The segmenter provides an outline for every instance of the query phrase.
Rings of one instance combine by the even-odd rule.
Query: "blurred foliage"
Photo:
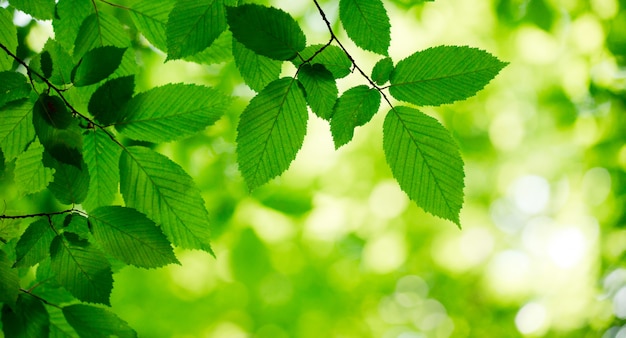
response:
[[[424,112],[438,116],[460,143],[466,165],[466,201],[461,216],[462,229],[421,212],[396,186],[384,161],[381,141],[382,113],[375,117],[372,124],[355,131],[355,142],[334,152],[326,121],[312,117],[305,145],[287,173],[250,195],[236,168],[234,146],[236,123],[252,92],[244,85],[231,59],[204,66],[180,61],[167,61],[137,35],[138,61],[143,70],[137,82],[137,91],[173,81],[208,84],[242,98],[217,124],[200,135],[159,148],[190,172],[201,189],[212,219],[216,259],[197,251],[177,251],[181,265],[148,271],[127,267],[116,273],[112,307],[143,337],[538,337],[623,337],[626,333],[626,109],[626,1],[610,0],[462,0],[434,2],[395,0],[385,2],[394,24],[390,54],[395,63],[411,51],[439,44],[471,45],[484,48],[511,64],[484,91],[467,101]],[[324,43],[328,35],[311,2],[269,1],[298,17],[308,33]],[[19,56],[23,58],[40,49],[51,31],[49,22],[21,24]],[[21,210],[49,210],[47,196],[36,195],[22,201]],[[1,198],[11,200],[16,190],[0,175]],[[0,222],[0,234],[24,230],[24,223]],[[337,20],[337,3],[329,0],[322,3],[331,20]],[[126,12],[110,7],[102,7],[130,26],[134,30]],[[355,51],[355,58],[372,67],[376,61],[370,53]],[[361,80],[355,73],[345,80],[345,88]],[[2,175],[13,175],[9,163]]]

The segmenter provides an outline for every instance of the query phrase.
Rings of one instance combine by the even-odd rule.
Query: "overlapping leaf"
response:
[[[19,290],[20,286],[20,282],[17,270],[12,268],[12,262],[4,251],[0,250],[0,303],[5,303],[14,306],[18,298]]]
[[[487,52],[475,48],[460,46],[437,46],[414,54],[399,62],[390,77],[390,93],[397,99],[419,105],[439,105],[465,99],[474,95],[486,85],[507,63],[501,61]]]
[[[364,85],[360,85],[347,90],[337,101],[335,105],[331,121],[331,131],[336,149],[352,140],[355,128],[363,125],[370,121],[372,117],[376,114],[380,105],[381,96],[378,90]]]
[[[4,8],[0,8],[0,43],[6,47],[11,53],[15,54],[18,44],[17,35],[17,31],[16,27],[13,23],[13,15],[8,10]],[[11,70],[14,61],[3,49],[0,53],[0,71]]]
[[[33,125],[33,103],[28,100],[21,100],[9,104],[3,108],[2,115],[0,119],[0,147],[3,150],[6,161],[11,161],[19,155],[35,137],[35,131]]]
[[[49,256],[50,252],[50,246],[56,234],[51,230],[50,225],[46,219],[38,219],[30,224],[26,230],[22,235],[16,245],[16,258],[15,267],[26,267],[33,266]]]
[[[73,61],[69,54],[57,40],[49,39],[46,43],[41,53],[34,56],[28,66],[37,73],[46,77],[51,83],[59,85],[69,85],[71,82],[71,72],[74,66]],[[35,76],[33,80],[40,81],[39,77]]]
[[[138,335],[128,324],[113,313],[103,308],[81,304],[76,304],[67,306],[62,309],[64,315],[68,323],[73,327],[80,337],[103,338],[115,337],[124,338],[134,338]]]
[[[225,8],[225,0],[209,0],[205,1],[187,0],[178,0],[170,13],[166,27],[168,60],[177,59],[197,53],[210,46],[227,27]]]
[[[59,0],[56,9],[56,14],[53,20],[53,24],[55,35],[55,40],[61,44],[66,51],[71,52],[73,51],[77,36],[83,22],[90,14],[94,13],[94,8],[90,0]],[[79,53],[81,57],[88,49],[86,49]]]
[[[123,106],[132,98],[134,90],[134,76],[126,76],[113,79],[106,82],[95,91],[90,98],[88,106],[89,111],[97,121],[104,125],[110,125],[119,122],[123,119],[122,110]]]
[[[130,39],[117,18],[104,12],[99,11],[88,16],[82,22],[76,38],[74,51],[73,55],[76,62],[87,53],[95,48],[109,46],[121,48],[126,48],[130,46]],[[97,70],[97,66],[92,69]]]
[[[109,299],[112,288],[113,281],[111,268],[109,263],[102,253],[92,245],[86,241],[80,240],[75,234],[67,233],[63,235],[59,235],[53,239],[50,249],[51,259],[51,270],[56,276],[58,282],[73,295],[81,301],[93,303],[99,303],[110,305]]]
[[[321,118],[329,120],[332,115],[334,106],[338,95],[338,88],[332,73],[325,68],[322,64],[302,65],[298,74],[298,78],[306,93],[306,100],[314,113]]]
[[[252,89],[259,92],[271,82],[279,78],[282,62],[275,60],[269,58],[251,51],[235,39],[232,39],[232,50],[236,66],[247,85]]]
[[[143,147],[129,147],[122,154],[120,161],[120,190],[128,207],[134,208],[143,213],[162,227],[163,231],[174,244],[185,248],[198,249],[212,252],[209,242],[210,236],[208,214],[199,190],[189,175],[179,166],[163,155]]]
[[[106,205],[112,202],[117,191],[119,180],[119,171],[118,167],[121,150],[119,146],[113,142],[105,132],[101,130],[94,130],[87,132],[84,136],[84,144],[83,151],[85,163],[87,166],[90,179],[89,184],[89,192],[82,204],[85,209],[90,210],[94,209],[99,206]]]
[[[38,140],[36,140],[30,144],[27,150],[18,156],[15,165],[14,177],[18,189],[22,195],[32,194],[40,191],[46,188],[48,184],[52,181],[54,170],[50,168],[45,167],[42,162],[44,148]]]
[[[377,85],[381,86],[388,82],[390,77],[391,72],[392,72],[394,67],[392,59],[387,57],[378,61],[375,65],[372,71],[372,79]]]
[[[31,91],[30,85],[27,82],[27,78],[23,74],[15,72],[6,71],[4,72],[0,72],[0,108],[2,108],[6,103],[24,98],[28,98]]]
[[[148,0],[142,0],[132,5],[129,9],[129,15],[139,30],[146,38],[150,42],[157,48],[163,51],[167,51],[166,28],[168,17],[173,8],[176,1],[172,0],[164,0],[160,1]]]
[[[352,62],[341,48],[333,45],[326,46],[319,44],[307,46],[307,47],[299,53],[301,57],[293,59],[292,61],[296,67],[300,66],[303,60],[308,60],[314,56],[309,62],[311,65],[320,64],[332,73],[333,77],[337,79],[342,78],[351,73]]]
[[[138,140],[159,143],[179,139],[191,135],[200,131],[212,124],[220,118],[230,103],[230,100],[218,91],[208,87],[183,84],[170,84],[155,88],[135,96],[127,103],[121,115],[125,117],[123,121],[116,124],[116,128],[125,136]]]
[[[239,169],[251,191],[279,175],[287,169],[301,147],[306,131],[307,117],[306,102],[298,83],[294,78],[282,78],[271,83],[252,100],[243,112],[238,126],[237,147]]]
[[[48,186],[48,188],[59,202],[70,205],[73,204],[80,204],[86,197],[88,193],[90,178],[85,163],[78,167],[74,165],[57,162],[54,166],[55,171],[53,176],[53,180]]]
[[[408,196],[426,211],[436,216],[447,219],[459,224],[459,214],[463,201],[464,176],[463,165],[458,146],[454,141],[448,131],[435,119],[415,109],[406,107],[395,107],[386,116],[383,128],[383,146],[386,158],[394,176]]]
[[[390,43],[390,21],[383,4],[381,0],[339,0],[339,13],[340,19],[349,37],[361,48],[383,55],[388,55],[388,50]]]
[[[234,38],[251,50],[257,53],[276,60],[291,60],[301,51],[306,47],[306,38],[302,30],[296,20],[287,13],[279,9],[272,7],[267,7],[255,4],[244,4],[236,7],[227,7],[227,17],[229,26]]]
[[[169,242],[153,221],[134,209],[115,206],[105,206],[92,211],[90,215],[91,229],[94,237],[104,251],[125,263],[145,268],[154,268],[173,263],[178,263]]]
[[[87,52],[73,70],[71,74],[72,80],[75,86],[85,86],[93,84],[105,79],[115,72],[120,65],[126,48],[120,48],[112,46],[104,46],[102,47],[97,47]]]
[[[2,311],[2,326],[5,337],[17,337],[21,338],[48,337],[49,333],[49,316],[41,300],[29,295],[19,295],[14,310],[8,304],[4,304]]]
[[[11,5],[20,10],[38,19],[43,20],[48,20],[53,19],[55,11],[55,0],[11,0]]]

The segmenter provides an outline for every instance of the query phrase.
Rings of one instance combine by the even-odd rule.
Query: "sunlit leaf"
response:
[[[0,119],[0,147],[3,150],[6,161],[11,161],[19,155],[35,137],[35,130],[33,126],[33,103],[28,100],[21,100],[9,104],[3,108],[2,115]]]
[[[18,44],[17,35],[17,31],[16,27],[13,23],[13,17],[12,13],[8,10],[4,8],[0,8],[0,43],[6,47],[11,53],[15,54]],[[0,50],[0,71],[11,70],[14,61],[4,50]]]
[[[19,294],[20,282],[17,270],[12,267],[13,263],[4,251],[0,250],[0,303],[10,304],[11,306],[15,306]]]
[[[302,66],[298,74],[298,78],[304,89],[306,94],[306,100],[314,113],[321,118],[329,120],[332,115],[334,106],[338,95],[338,88],[332,73],[325,68],[322,64],[307,65]]]
[[[137,337],[137,333],[124,321],[115,314],[103,308],[81,304],[76,304],[67,306],[62,309],[64,315],[67,321],[76,331],[81,337],[104,338],[114,337],[125,338],[132,338]]]
[[[104,12],[100,11],[87,16],[82,22],[76,38],[73,56],[76,62],[77,62],[89,52],[97,48],[106,46],[122,48],[130,47],[130,38],[117,18]],[[114,62],[104,60],[109,64],[115,63]],[[98,70],[97,65],[92,70]],[[111,48],[108,52],[113,53]],[[113,54],[110,56],[116,56]]]
[[[94,84],[109,77],[120,65],[126,48],[120,48],[112,46],[105,46],[103,47],[97,47],[86,53],[72,71],[72,81],[75,86],[85,86]]]
[[[28,98],[31,91],[31,87],[27,82],[27,78],[23,74],[15,72],[6,71],[4,72],[0,72],[0,108],[2,108],[6,103],[20,99]]]
[[[71,72],[74,66],[73,61],[69,54],[61,44],[56,40],[52,39],[48,39],[42,51],[42,53],[35,55],[29,64],[29,67],[39,74],[45,76],[51,83],[61,85],[69,85],[71,82]],[[35,76],[32,79],[39,81],[39,77]]]
[[[438,46],[418,52],[399,62],[390,77],[390,93],[397,99],[419,105],[440,105],[468,98],[474,95],[486,85],[490,80],[494,78],[507,63],[500,61],[489,53],[476,48],[456,46]]]
[[[352,88],[343,93],[334,106],[331,122],[331,131],[336,149],[352,140],[355,128],[363,125],[370,121],[372,117],[376,114],[380,105],[381,96],[377,89],[367,87],[366,85],[361,85]]]
[[[20,10],[38,19],[43,20],[48,20],[53,19],[55,11],[55,0],[11,0],[11,5]]]
[[[65,318],[61,309],[51,306],[46,308],[49,314],[50,324],[50,338],[74,338],[78,337],[78,335]]]
[[[84,144],[83,149],[84,161],[87,166],[90,179],[89,184],[89,192],[82,204],[85,209],[91,210],[97,207],[111,203],[118,189],[119,177],[119,171],[118,166],[121,149],[103,130],[94,130],[86,132],[84,136]]]
[[[158,143],[179,139],[197,133],[212,124],[220,118],[230,103],[229,98],[214,89],[205,86],[182,84],[168,84],[136,95],[126,104],[121,114],[125,119],[121,122],[116,124],[116,128],[124,135],[133,139]]]
[[[59,0],[56,9],[56,14],[52,22],[55,34],[55,40],[61,44],[66,51],[71,52],[73,51],[77,36],[83,22],[90,14],[94,13],[94,8],[92,2],[89,0]],[[86,49],[78,54],[82,55],[89,49]]]
[[[86,241],[78,239],[76,235],[69,233],[63,235],[59,235],[53,239],[50,251],[51,259],[51,269],[54,273],[58,282],[78,299],[85,302],[106,304],[110,305],[109,299],[113,284],[112,272],[108,261],[101,252],[92,245]]]
[[[53,178],[54,169],[45,167],[42,162],[44,148],[38,140],[36,140],[30,144],[27,150],[18,156],[15,165],[14,177],[18,189],[22,195],[32,194],[40,191],[46,188]]]
[[[134,76],[126,76],[107,81],[94,92],[89,101],[88,109],[97,121],[104,125],[109,125],[121,121],[124,117],[121,112],[124,105],[132,98],[135,84],[134,80]]]
[[[188,0],[178,0],[169,15],[166,27],[168,60],[179,59],[199,52],[210,46],[227,27],[225,8],[224,0],[208,0],[204,1]]]
[[[80,169],[83,161],[82,150],[83,138],[81,134],[82,130],[77,119],[73,119],[67,128],[63,129],[55,128],[49,124],[41,114],[42,108],[34,112],[32,121],[38,138],[45,150],[44,155],[44,161],[47,155],[62,163],[72,165]],[[47,165],[50,167],[53,165]]]
[[[49,337],[49,316],[41,300],[29,295],[20,294],[18,298],[14,310],[6,303],[2,309],[2,326],[5,338],[21,338]]]
[[[390,42],[390,21],[386,11],[381,0],[339,0],[339,15],[342,23],[349,37],[361,48],[383,55],[387,55]]]
[[[251,51],[235,39],[232,39],[232,50],[236,66],[247,85],[252,89],[259,92],[271,82],[279,78],[282,64],[282,61],[273,60],[269,58]]]
[[[383,146],[387,162],[392,170],[393,175],[399,183],[403,191],[424,210],[436,216],[452,221],[459,225],[459,215],[463,201],[464,177],[463,164],[458,147],[447,130],[435,119],[415,109],[406,107],[395,107],[386,116],[383,128]]]
[[[80,204],[86,197],[88,193],[89,185],[90,180],[88,170],[85,164],[82,164],[80,168],[74,165],[57,162],[54,166],[55,171],[53,176],[53,180],[48,186],[48,188],[59,202],[70,205],[75,204]]]
[[[243,112],[238,126],[237,149],[239,168],[250,190],[252,190],[279,175],[287,169],[301,147],[306,132],[307,118],[306,102],[298,83],[294,78],[282,78],[271,83],[256,96],[251,101]]]
[[[210,65],[229,61],[233,59],[232,40],[233,42],[232,34],[229,30],[224,30],[217,39],[214,40],[212,44],[202,51],[192,55],[183,57],[184,60],[201,64]]]
[[[176,1],[172,0],[164,0],[160,1],[148,0],[142,0],[132,5],[129,9],[129,15],[139,30],[146,38],[150,42],[157,48],[163,51],[167,51],[166,30],[166,24],[170,13]]]
[[[209,242],[210,235],[208,214],[199,190],[189,175],[179,166],[163,155],[143,147],[129,147],[122,154],[120,161],[120,190],[128,207],[134,208],[145,214],[159,225],[172,243],[184,248],[199,249],[212,252]]]
[[[283,10],[272,7],[267,7],[256,4],[245,4],[235,7],[227,7],[227,16],[229,25],[234,37],[247,48],[257,53],[276,60],[289,60],[295,57],[297,53],[304,49],[306,45],[306,38],[302,30],[296,20]]]
[[[31,223],[22,235],[16,245],[16,258],[15,267],[26,267],[33,266],[49,256],[50,252],[50,246],[55,235],[47,219],[41,218]]]
[[[341,48],[333,45],[326,46],[319,44],[307,46],[304,50],[303,49],[300,53],[301,58],[296,58],[292,60],[295,66],[299,67],[303,60],[308,60],[314,56],[309,62],[311,65],[320,64],[332,73],[334,78],[338,79],[346,76],[351,73],[352,62]]]
[[[394,67],[393,62],[391,58],[387,57],[380,60],[376,63],[372,71],[371,78],[376,84],[380,86],[385,84],[389,79],[391,73]]]

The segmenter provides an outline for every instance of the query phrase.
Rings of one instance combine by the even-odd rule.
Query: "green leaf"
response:
[[[419,105],[439,105],[465,99],[474,95],[486,85],[508,63],[502,62],[487,52],[474,48],[462,46],[437,46],[414,54],[399,62],[390,77],[390,93],[397,99]]]
[[[282,62],[271,59],[256,53],[246,47],[235,39],[232,39],[232,50],[236,66],[247,85],[252,89],[259,92],[271,82],[279,78],[281,70]]]
[[[34,56],[29,65],[33,71],[45,76],[51,83],[61,85],[69,85],[71,82],[71,72],[74,66],[73,61],[69,54],[57,40],[52,39],[48,39],[41,53]],[[36,76],[33,78],[38,81],[40,79]]]
[[[65,318],[61,309],[52,306],[48,306],[47,310],[49,314],[50,322],[50,338],[74,338],[79,337],[75,330],[71,327]]]
[[[255,97],[250,102],[243,112],[238,126],[237,149],[239,168],[250,190],[257,188],[285,171],[293,160],[302,145],[306,130],[308,115],[306,107],[306,102],[298,82],[293,78],[286,77],[272,82]]]
[[[452,221],[459,225],[459,215],[463,201],[464,176],[463,163],[458,147],[447,130],[435,119],[415,109],[406,107],[396,107],[387,114],[383,128],[383,146],[387,162],[392,170],[393,175],[410,198],[426,211],[436,216]]]
[[[88,110],[98,122],[104,125],[110,125],[120,121],[124,118],[121,112],[123,107],[132,97],[134,90],[134,76],[125,76],[107,81],[93,93],[89,101]]]
[[[101,11],[87,16],[80,25],[80,29],[76,37],[75,46],[73,56],[76,61],[82,58],[90,51],[94,50],[95,48],[108,46],[122,48],[130,47],[130,39],[127,32],[124,30],[123,26],[116,17]],[[111,64],[111,61],[106,62]]]
[[[208,0],[204,1],[188,0],[178,0],[170,13],[166,27],[168,60],[172,60],[195,54],[205,49],[212,44],[215,39],[227,28],[224,0]]]
[[[372,117],[376,114],[380,105],[381,96],[379,91],[374,88],[370,88],[365,85],[361,85],[352,88],[343,93],[341,97],[336,102],[330,125],[331,125],[331,131],[336,149],[352,140],[355,128],[363,125],[370,121]]]
[[[31,91],[31,87],[27,82],[27,78],[20,73],[7,71],[3,71],[5,72],[0,72],[0,108],[9,102],[29,97]]]
[[[113,200],[117,191],[119,180],[119,172],[118,165],[121,152],[121,148],[115,143],[110,138],[103,130],[92,130],[85,133],[84,138],[84,145],[83,149],[84,161],[87,166],[90,179],[89,184],[89,191],[85,199],[82,203],[83,207],[87,210],[92,210],[100,206],[110,204]]]
[[[50,246],[55,235],[51,228],[47,219],[41,218],[31,223],[22,235],[16,245],[16,257],[15,267],[28,267],[33,266],[49,256],[50,252]]]
[[[44,166],[42,162],[44,148],[38,140],[36,140],[30,144],[27,150],[18,156],[15,164],[14,177],[17,188],[22,196],[38,192],[46,188],[53,178],[53,170]]]
[[[129,13],[132,20],[139,30],[149,42],[157,48],[163,51],[167,51],[166,30],[166,24],[168,20],[168,17],[176,2],[173,0],[164,0],[160,1],[148,0],[142,0],[132,5],[129,9]]]
[[[169,241],[153,221],[134,209],[115,206],[105,206],[92,211],[89,218],[91,222],[91,230],[95,239],[103,250],[125,263],[144,268],[157,268],[172,263],[178,263]]]
[[[127,206],[135,209],[145,214],[159,225],[171,242],[184,248],[199,249],[212,253],[209,241],[210,234],[208,214],[199,190],[189,175],[179,166],[163,155],[143,147],[129,147],[122,154],[120,161],[120,189]]]
[[[236,7],[227,7],[227,16],[230,29],[234,37],[247,48],[257,53],[275,60],[289,60],[293,58],[306,47],[306,38],[302,30],[294,18],[280,9],[253,4],[244,4]]]
[[[56,14],[52,22],[55,34],[55,40],[61,44],[66,51],[71,52],[74,48],[77,36],[83,22],[90,14],[94,13],[94,8],[91,0],[59,0],[56,9]],[[80,55],[84,54],[89,49],[85,49],[85,51],[80,53]]]
[[[70,232],[76,235],[81,239],[88,239],[90,231],[89,226],[88,219],[80,214],[73,213],[66,216],[63,221],[64,232]]]
[[[354,41],[356,45],[364,49],[383,55],[388,55],[388,49],[391,41],[390,34],[390,21],[383,4],[381,0],[339,0],[339,13],[340,19],[349,37]]]
[[[5,337],[9,338],[31,338],[48,337],[49,333],[49,316],[41,300],[29,295],[21,294],[18,298],[15,308],[11,309],[6,303],[2,309],[2,325]]]
[[[34,114],[41,116],[43,120],[50,126],[57,129],[63,129],[68,127],[72,123],[73,119],[72,115],[68,110],[62,99],[58,96],[51,96],[45,93],[40,95],[34,107]]]
[[[13,23],[13,14],[8,10],[4,8],[0,8],[0,43],[6,47],[11,53],[15,54],[18,44],[17,35],[17,31],[16,27]],[[3,49],[0,53],[0,71],[11,70],[13,65],[14,61]]]
[[[21,232],[21,219],[0,219],[0,238],[5,242],[9,241],[20,236]]]
[[[232,42],[233,40],[231,31],[225,30],[220,35],[212,44],[202,51],[201,52],[182,58],[186,61],[209,65],[215,64],[232,60],[233,59]]]
[[[315,55],[315,57],[309,62],[311,65],[320,64],[332,73],[333,77],[337,79],[342,78],[351,73],[352,62],[341,48],[336,46],[330,45],[326,46],[321,44],[315,44],[307,47],[299,53],[303,60],[307,60]],[[292,61],[296,67],[300,66],[303,61],[299,58],[292,59]],[[321,48],[323,50],[318,53]]]
[[[108,338],[112,336],[122,338],[132,338],[137,337],[136,333],[128,324],[113,313],[105,309],[98,307],[81,304],[66,306],[62,310],[67,321],[76,331],[80,337],[99,338]]]
[[[84,56],[72,71],[72,81],[75,86],[85,86],[97,83],[113,74],[120,65],[126,48],[120,48],[112,46],[104,46],[95,48],[86,53]]]
[[[316,64],[310,65],[306,64],[300,67],[298,74],[298,79],[304,88],[306,95],[306,99],[313,112],[322,119],[329,120],[333,112],[333,108],[338,96],[338,89],[334,78],[331,72],[326,69],[322,64]]]
[[[75,235],[70,233],[65,233],[54,238],[50,249],[51,259],[51,270],[56,276],[58,282],[73,295],[81,301],[93,303],[99,303],[110,305],[109,299],[113,284],[112,272],[109,263],[102,253],[87,241],[81,240]]]
[[[22,100],[10,103],[3,108],[2,115],[0,119],[0,147],[3,151],[7,162],[10,162],[26,149],[27,145],[35,138],[35,130],[33,126],[33,103],[28,100]]]
[[[55,11],[55,0],[11,0],[11,5],[20,10],[38,19],[43,20],[49,20],[53,19]]]
[[[47,156],[63,163],[72,165],[81,168],[82,164],[82,139],[81,128],[78,124],[78,122],[75,118],[68,127],[64,129],[58,129],[53,127],[47,122],[38,109],[33,116],[33,124],[38,137],[45,150],[44,155],[44,162]]]
[[[59,202],[70,205],[73,204],[80,204],[85,199],[88,192],[90,178],[85,164],[81,165],[82,169],[74,165],[57,162],[54,166],[55,172],[53,176],[53,181],[48,186],[48,188]]]
[[[377,85],[381,86],[385,84],[385,83],[389,81],[390,75],[394,68],[393,62],[391,58],[387,57],[378,61],[373,68],[371,78]]]
[[[0,303],[5,303],[10,305],[14,307],[18,298],[19,290],[20,286],[20,282],[17,270],[12,267],[13,263],[4,251],[0,250]]]
[[[214,89],[203,86],[187,84],[168,84],[136,95],[126,104],[122,113],[125,118],[122,122],[116,124],[116,128],[125,136],[137,140],[157,143],[175,140],[192,135],[204,129],[218,120],[229,106],[230,99]]]

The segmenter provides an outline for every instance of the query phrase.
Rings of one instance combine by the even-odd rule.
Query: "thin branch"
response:
[[[76,209],[69,209],[61,211],[46,213],[29,214],[25,215],[0,215],[0,219],[22,219],[40,217],[49,217],[51,216],[72,213],[76,211]]]
[[[113,7],[114,7],[126,10],[132,10],[131,8],[127,7],[117,4],[112,3],[105,0],[100,0],[100,2],[104,3]]]
[[[27,294],[43,302],[44,304],[55,307],[59,309],[62,309],[62,307],[56,304],[52,303],[41,297],[37,295],[32,293],[30,290],[26,290],[22,288],[20,288],[20,292]]]

